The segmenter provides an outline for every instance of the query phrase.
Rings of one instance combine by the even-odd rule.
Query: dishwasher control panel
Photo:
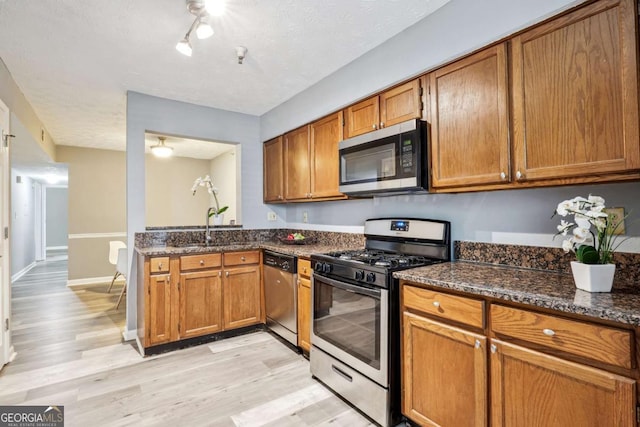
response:
[[[297,271],[297,266],[296,257],[294,256],[267,251],[265,251],[263,261],[264,265],[276,268],[289,273],[295,274]]]

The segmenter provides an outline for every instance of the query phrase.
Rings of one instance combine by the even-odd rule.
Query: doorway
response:
[[[10,272],[10,249],[9,233],[10,211],[10,166],[9,151],[10,129],[10,113],[8,107],[0,100],[0,172],[0,266],[0,369],[10,361],[13,352],[10,339],[11,329],[11,312],[10,307],[11,295]]]

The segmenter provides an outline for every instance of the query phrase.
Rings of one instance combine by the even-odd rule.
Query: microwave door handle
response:
[[[313,281],[319,280],[339,289],[349,292],[366,295],[380,300],[381,294],[380,290],[373,289],[366,287],[358,286],[343,282],[332,279],[324,276],[316,276],[314,273],[313,277]]]

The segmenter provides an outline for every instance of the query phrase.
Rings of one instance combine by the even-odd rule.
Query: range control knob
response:
[[[327,263],[323,263],[322,270],[323,273],[329,273],[331,272],[332,268],[331,264]]]
[[[375,282],[376,278],[376,277],[375,273],[368,273],[366,276],[366,281],[369,282]]]
[[[356,270],[355,273],[355,279],[358,280],[364,280],[365,276],[365,274],[364,270]]]
[[[288,271],[290,269],[290,265],[289,265],[288,261],[283,261],[281,265],[281,269],[286,270],[284,271]]]
[[[322,267],[323,263],[319,262],[316,262],[314,266],[314,270],[320,272],[322,272]]]

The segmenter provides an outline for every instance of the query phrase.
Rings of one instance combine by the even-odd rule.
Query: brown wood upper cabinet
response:
[[[345,109],[345,117],[346,133],[345,138],[349,138],[408,120],[421,117],[422,113],[420,79],[416,79],[364,100]]]
[[[342,112],[337,112],[312,123],[285,134],[284,143],[285,172],[284,174],[285,200],[292,201],[340,199],[346,197],[338,191],[339,181],[339,169],[338,146],[339,141],[343,139],[342,128],[343,117]]]
[[[280,136],[264,143],[263,148],[263,196],[265,202],[280,202],[284,201],[284,144],[283,137]]]
[[[430,74],[429,83],[430,113],[432,142],[432,188],[501,183],[510,180],[509,155],[508,109],[508,92],[506,42],[486,49],[435,71]]]
[[[640,152],[638,110],[637,15],[634,0],[602,0],[515,37],[512,41],[512,54],[515,179],[521,181],[622,172],[640,168]]]

